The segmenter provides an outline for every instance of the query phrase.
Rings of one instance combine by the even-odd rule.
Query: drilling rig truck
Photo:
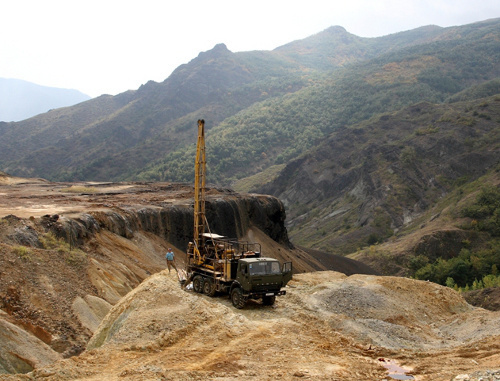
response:
[[[194,240],[188,244],[186,263],[187,280],[185,284],[193,282],[193,291],[213,296],[217,293],[228,294],[234,306],[239,309],[244,307],[248,299],[261,299],[264,305],[274,305],[276,295],[287,294],[283,289],[292,277],[292,262],[285,262],[282,267],[277,259],[262,256],[260,244],[231,239],[211,232],[205,214],[205,191],[206,167],[204,120],[198,120],[198,136],[195,165],[194,221]]]

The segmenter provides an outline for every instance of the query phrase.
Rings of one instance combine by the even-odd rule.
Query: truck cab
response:
[[[285,262],[282,267],[279,261],[273,258],[261,257],[256,258],[245,258],[238,261],[236,277],[230,291],[231,298],[233,305],[237,308],[242,308],[248,299],[262,299],[263,304],[268,305],[274,305],[276,295],[283,295],[287,292],[281,289],[292,279],[292,262]]]

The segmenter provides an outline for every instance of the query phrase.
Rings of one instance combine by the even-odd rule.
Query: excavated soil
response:
[[[90,210],[105,210],[116,207],[139,205],[151,205],[160,206],[180,202],[193,197],[193,187],[181,184],[161,183],[156,184],[146,183],[94,183],[90,182],[74,183],[55,183],[40,179],[27,179],[8,176],[0,172],[0,218],[9,215],[14,215],[20,218],[40,217],[46,215],[52,215],[56,214],[71,217]],[[211,192],[217,193],[216,189]]]
[[[280,297],[272,308],[253,301],[243,310],[234,309],[227,298],[222,296],[211,298],[180,289],[174,274],[164,271],[150,277],[116,304],[100,325],[83,354],[36,370],[28,375],[4,376],[5,380],[274,380],[310,379],[315,380],[389,380],[394,379],[439,380],[466,379],[465,375],[497,368],[500,363],[500,313],[469,306],[454,290],[430,283],[402,278],[361,275],[346,276],[335,272],[320,272],[297,275],[287,288],[287,295]],[[403,369],[404,374],[390,376],[388,370]]]
[[[11,177],[0,172],[0,373],[25,373],[61,358],[67,358],[80,354],[110,308],[147,277],[165,268],[164,254],[169,246],[175,249],[178,267],[182,268],[185,254],[182,244],[187,245],[187,232],[193,227],[189,211],[192,207],[193,186],[188,184],[153,183],[54,183],[39,179],[26,179]],[[245,233],[242,239],[261,243],[263,252],[282,261],[293,260],[295,271],[304,272],[323,267],[306,253],[276,242],[249,221],[233,221],[237,212],[246,213],[245,207],[251,208],[256,220],[277,236],[286,237],[279,224],[281,218],[278,200],[259,196],[241,196],[227,189],[210,188],[206,193],[222,212],[227,225],[239,225],[239,233]]]

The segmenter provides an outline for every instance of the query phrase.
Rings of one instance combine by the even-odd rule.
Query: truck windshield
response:
[[[267,261],[263,262],[249,263],[249,271],[250,275],[260,275],[275,274],[279,274],[281,273],[280,269],[280,265],[278,261]]]

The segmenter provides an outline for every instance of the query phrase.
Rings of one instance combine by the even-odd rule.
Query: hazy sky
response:
[[[270,50],[289,42],[307,37],[334,25],[343,26],[349,32],[362,37],[376,37],[431,24],[444,27],[464,24],[500,17],[500,0],[264,0],[242,1],[234,0],[0,0],[0,77],[21,79],[47,86],[77,89],[93,97],[102,94],[115,94],[138,87],[149,80],[162,81],[178,66],[196,57],[199,52],[208,50],[218,43],[225,43],[230,51]]]

